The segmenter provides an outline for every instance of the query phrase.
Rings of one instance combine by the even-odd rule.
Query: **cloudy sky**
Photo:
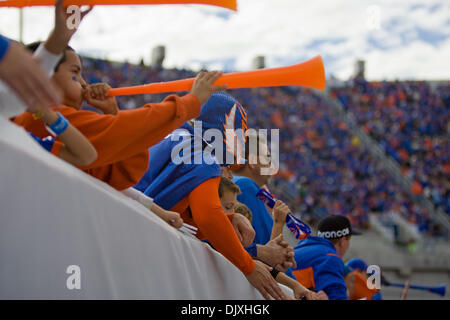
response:
[[[158,45],[166,45],[165,67],[187,67],[196,70],[203,66],[229,71],[250,69],[252,60],[256,55],[265,55],[267,68],[298,63],[319,54],[323,57],[327,76],[333,75],[345,80],[353,73],[354,63],[357,59],[366,59],[366,75],[369,80],[390,79],[422,79],[435,80],[450,79],[450,1],[382,0],[367,1],[363,0],[316,0],[312,1],[290,0],[238,0],[238,11],[234,12],[223,8],[197,5],[175,5],[96,7],[83,22],[71,45],[82,54],[121,61],[137,62],[142,58],[149,64],[152,48]],[[52,8],[24,8],[24,42],[28,42],[45,39],[53,24]],[[0,33],[15,39],[19,38],[19,10],[2,8],[0,12]]]

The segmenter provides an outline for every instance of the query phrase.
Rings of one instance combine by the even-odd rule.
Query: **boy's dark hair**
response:
[[[240,202],[237,202],[234,208],[234,212],[237,213],[241,214],[247,218],[251,223],[252,221],[252,213],[250,209],[244,204]]]
[[[219,191],[219,197],[221,198],[225,190],[228,190],[233,192],[237,194],[241,193],[241,191],[239,187],[231,180],[230,179],[225,177],[221,177],[219,188],[218,193]]]
[[[66,52],[67,50],[75,52],[75,51],[72,47],[68,46],[64,50],[62,58],[60,59],[54,69],[54,72],[57,72],[60,65],[66,61]],[[41,41],[37,41],[26,45],[26,48],[32,52],[35,52],[38,48],[43,42]]]

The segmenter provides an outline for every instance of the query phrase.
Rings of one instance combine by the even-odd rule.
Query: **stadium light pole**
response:
[[[20,8],[19,11],[19,40],[22,44],[23,42],[23,8]]]

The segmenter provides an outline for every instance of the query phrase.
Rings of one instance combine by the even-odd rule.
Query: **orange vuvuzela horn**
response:
[[[228,84],[228,89],[281,86],[303,86],[323,90],[325,87],[325,74],[323,62],[321,56],[317,56],[309,60],[295,65],[269,69],[260,69],[260,70],[223,74],[213,85],[219,85]],[[189,91],[192,87],[195,78],[165,82],[153,83],[144,85],[129,87],[110,89],[107,95],[112,96],[144,94],[151,94],[182,91]]]
[[[227,8],[234,11],[237,11],[237,0],[64,0],[64,6],[75,5],[91,5],[89,6],[98,5],[145,5],[168,4],[199,4],[212,5]],[[31,6],[52,6],[55,4],[55,0],[7,0],[5,1],[0,1],[0,7],[15,7],[19,8]]]

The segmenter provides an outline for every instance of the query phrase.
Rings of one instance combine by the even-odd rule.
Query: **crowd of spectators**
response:
[[[423,82],[368,82],[361,78],[356,78],[353,82],[342,88],[333,90],[332,95],[342,103],[347,110],[353,113],[359,124],[368,134],[378,141],[388,155],[392,157],[400,164],[403,174],[414,181],[414,193],[423,194],[431,200],[435,206],[450,215],[450,178],[450,141],[449,137],[450,127],[450,82],[435,83]]]

